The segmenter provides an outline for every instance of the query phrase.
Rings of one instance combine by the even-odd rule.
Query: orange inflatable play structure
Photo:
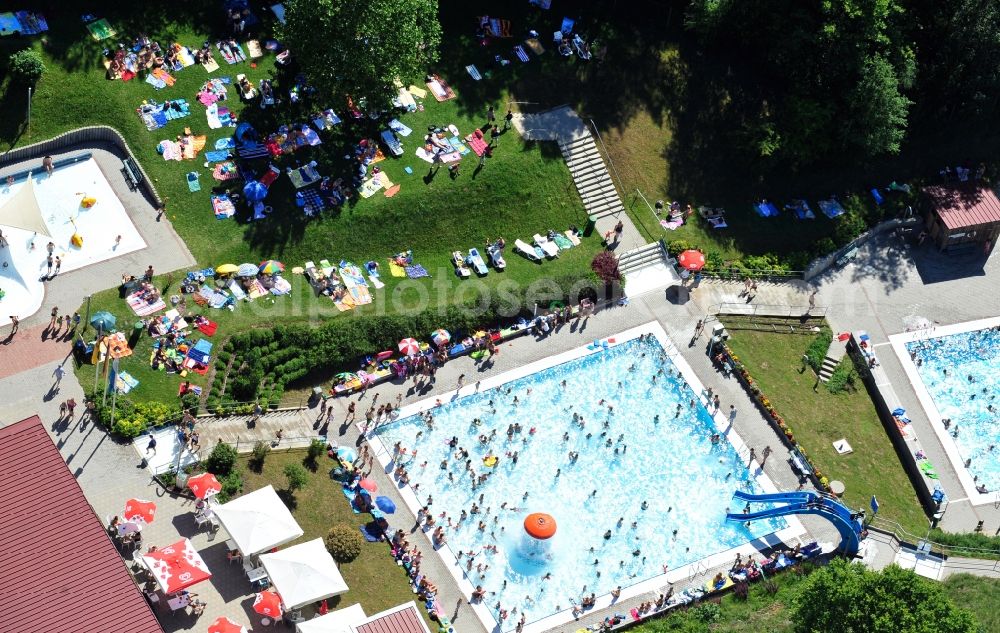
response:
[[[540,540],[546,540],[555,535],[557,529],[556,522],[551,515],[544,513],[532,513],[527,516],[524,521],[524,528],[526,533],[533,538]]]

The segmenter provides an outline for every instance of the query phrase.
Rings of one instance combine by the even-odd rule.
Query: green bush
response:
[[[843,392],[849,389],[853,390],[855,383],[856,373],[853,362],[850,356],[845,355],[839,362],[836,368],[830,376],[826,384],[826,388],[830,393],[835,394]]]
[[[833,339],[832,331],[824,324],[819,332],[807,349],[805,353],[809,358],[809,364],[815,371],[819,371],[825,358]]]
[[[336,524],[329,531],[324,540],[326,546],[332,557],[339,563],[349,563],[359,556],[363,548],[364,540],[357,528],[348,524]]]
[[[236,449],[228,444],[218,442],[205,462],[205,466],[206,470],[221,477],[229,474],[232,470],[238,455]]]
[[[301,464],[294,463],[289,463],[284,467],[283,472],[287,480],[287,490],[292,493],[302,488],[308,483],[308,474]]]
[[[249,462],[251,466],[256,472],[260,472],[263,468],[264,463],[271,450],[271,447],[269,443],[264,441],[257,441],[254,445]]]
[[[931,541],[955,548],[967,548],[981,551],[964,554],[953,551],[952,555],[965,555],[980,558],[1000,559],[1000,536],[994,536],[982,533],[959,533],[945,532],[936,528],[928,535]]]
[[[675,239],[677,240],[672,240],[667,243],[667,249],[669,254],[673,257],[677,257],[681,252],[695,248],[691,243],[683,239]]]
[[[310,442],[308,448],[307,455],[304,462],[310,468],[315,471],[318,466],[319,459],[326,453],[326,442],[320,439],[315,439]]]
[[[157,402],[145,402],[136,404],[124,397],[115,398],[114,408],[110,399],[102,406],[100,394],[95,397],[98,418],[102,425],[123,439],[132,439],[149,429],[166,424],[179,418],[180,408]],[[114,414],[114,422],[112,423],[112,410]]]
[[[696,615],[703,623],[710,624],[716,622],[721,618],[721,609],[718,603],[714,602],[704,602],[694,608]]]
[[[197,394],[189,392],[183,395],[180,400],[182,410],[188,410],[193,413],[197,412],[201,400]]]
[[[22,84],[33,85],[41,78],[45,70],[45,67],[40,55],[31,49],[25,49],[12,54],[9,59],[9,71],[13,80]]]
[[[234,469],[225,476],[220,479],[221,490],[218,494],[218,501],[224,503],[242,492],[244,481],[242,472],[238,469]]]
[[[851,210],[846,213],[835,220],[836,224],[833,236],[833,240],[838,247],[843,246],[847,244],[866,231],[868,227],[862,214],[857,211]]]

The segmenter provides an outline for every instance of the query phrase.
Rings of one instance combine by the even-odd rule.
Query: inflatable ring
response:
[[[539,540],[545,540],[551,538],[556,532],[557,527],[554,519],[551,515],[543,513],[532,513],[525,518],[524,523],[524,528],[528,535]]]
[[[82,248],[83,242],[83,238],[79,233],[74,233],[71,238],[71,244],[78,248]]]
[[[493,467],[497,464],[499,460],[496,456],[491,456],[483,459],[483,464],[488,467]]]
[[[97,202],[96,198],[90,197],[84,197],[80,203],[83,208],[90,208],[94,206]]]

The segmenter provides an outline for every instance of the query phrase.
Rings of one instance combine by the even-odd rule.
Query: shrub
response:
[[[189,410],[192,412],[197,412],[200,403],[198,395],[190,392],[183,395],[180,400],[182,409]]]
[[[220,494],[225,494],[227,498],[231,498],[236,495],[242,492],[244,482],[242,472],[238,469],[234,469],[219,481],[222,487]]]
[[[863,217],[860,212],[853,211],[849,211],[837,219],[833,237],[834,242],[839,246],[844,246],[856,238],[867,229],[867,225]]]
[[[840,361],[826,383],[826,387],[829,392],[833,394],[837,394],[849,389],[853,389],[855,382],[856,372],[852,361],[850,357],[845,355]]]
[[[214,448],[205,462],[205,467],[207,471],[220,476],[228,475],[232,470],[237,458],[237,453],[235,448],[225,443],[218,443]]]
[[[825,358],[833,339],[832,331],[825,325],[823,325],[820,332],[809,346],[805,353],[809,358],[809,364],[815,371],[819,371]]]
[[[930,540],[938,543],[956,548],[968,548],[982,551],[972,552],[965,555],[981,558],[987,558],[1000,559],[1000,536],[993,536],[982,533],[957,533],[945,532],[935,527],[930,536]],[[959,554],[953,551],[952,555]]]
[[[287,491],[293,492],[302,488],[308,483],[308,475],[305,469],[300,464],[294,463],[290,463],[284,467],[283,472],[287,480]]]
[[[269,443],[265,441],[257,441],[253,448],[249,462],[252,468],[258,472],[262,470],[266,458],[271,451],[271,447]]]
[[[667,249],[670,255],[676,258],[681,252],[695,248],[692,244],[685,240],[681,239],[673,240],[667,243]]]
[[[42,76],[45,70],[44,64],[39,54],[30,49],[25,49],[12,54],[9,59],[9,71],[13,80],[23,84],[34,85]]]
[[[612,253],[608,251],[600,251],[593,259],[591,263],[591,268],[601,280],[607,284],[621,281],[622,277],[621,273],[619,269],[618,258]]]
[[[347,563],[352,561],[360,555],[363,546],[364,540],[357,528],[347,524],[336,524],[329,531],[324,540],[326,546],[332,557],[339,563]]]
[[[318,466],[318,459],[326,453],[326,443],[320,439],[315,439],[310,442],[305,462],[314,472]]]
[[[747,600],[749,596],[749,585],[746,581],[742,581],[734,584],[733,590],[733,594],[736,599],[743,600]]]
[[[721,617],[721,609],[718,603],[712,602],[705,602],[694,608],[696,617],[705,623],[713,623],[718,621]]]

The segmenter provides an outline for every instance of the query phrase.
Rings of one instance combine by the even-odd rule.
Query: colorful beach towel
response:
[[[215,58],[211,58],[202,64],[205,69],[209,74],[219,69],[219,64],[213,59]]]
[[[85,25],[87,29],[95,40],[99,41],[110,38],[115,37],[117,33],[111,26],[106,19],[103,18]]]
[[[482,156],[488,144],[484,139],[471,133],[466,139],[476,156]]]
[[[212,150],[205,153],[204,157],[207,162],[212,163],[216,163],[226,161],[229,159],[229,150]]]
[[[222,194],[220,195],[214,195],[211,197],[213,210],[217,219],[223,219],[232,217],[235,213],[235,206],[229,198],[227,194]]]
[[[391,260],[389,262],[390,273],[392,277],[402,278],[406,276],[406,270],[401,266]]]
[[[150,303],[139,297],[138,293],[134,293],[126,298],[126,302],[136,315],[141,316],[148,316],[166,308],[166,305],[162,298],[153,303]]]
[[[173,141],[169,140],[163,140],[158,145],[158,149],[163,156],[164,160],[182,160],[182,153],[180,145]]]
[[[426,270],[423,266],[418,264],[413,264],[415,265],[405,267],[405,272],[407,277],[414,279],[425,277],[430,277],[429,273]]]
[[[199,178],[199,174],[196,172],[189,172],[186,176],[188,187],[190,192],[196,192],[201,190]]]

